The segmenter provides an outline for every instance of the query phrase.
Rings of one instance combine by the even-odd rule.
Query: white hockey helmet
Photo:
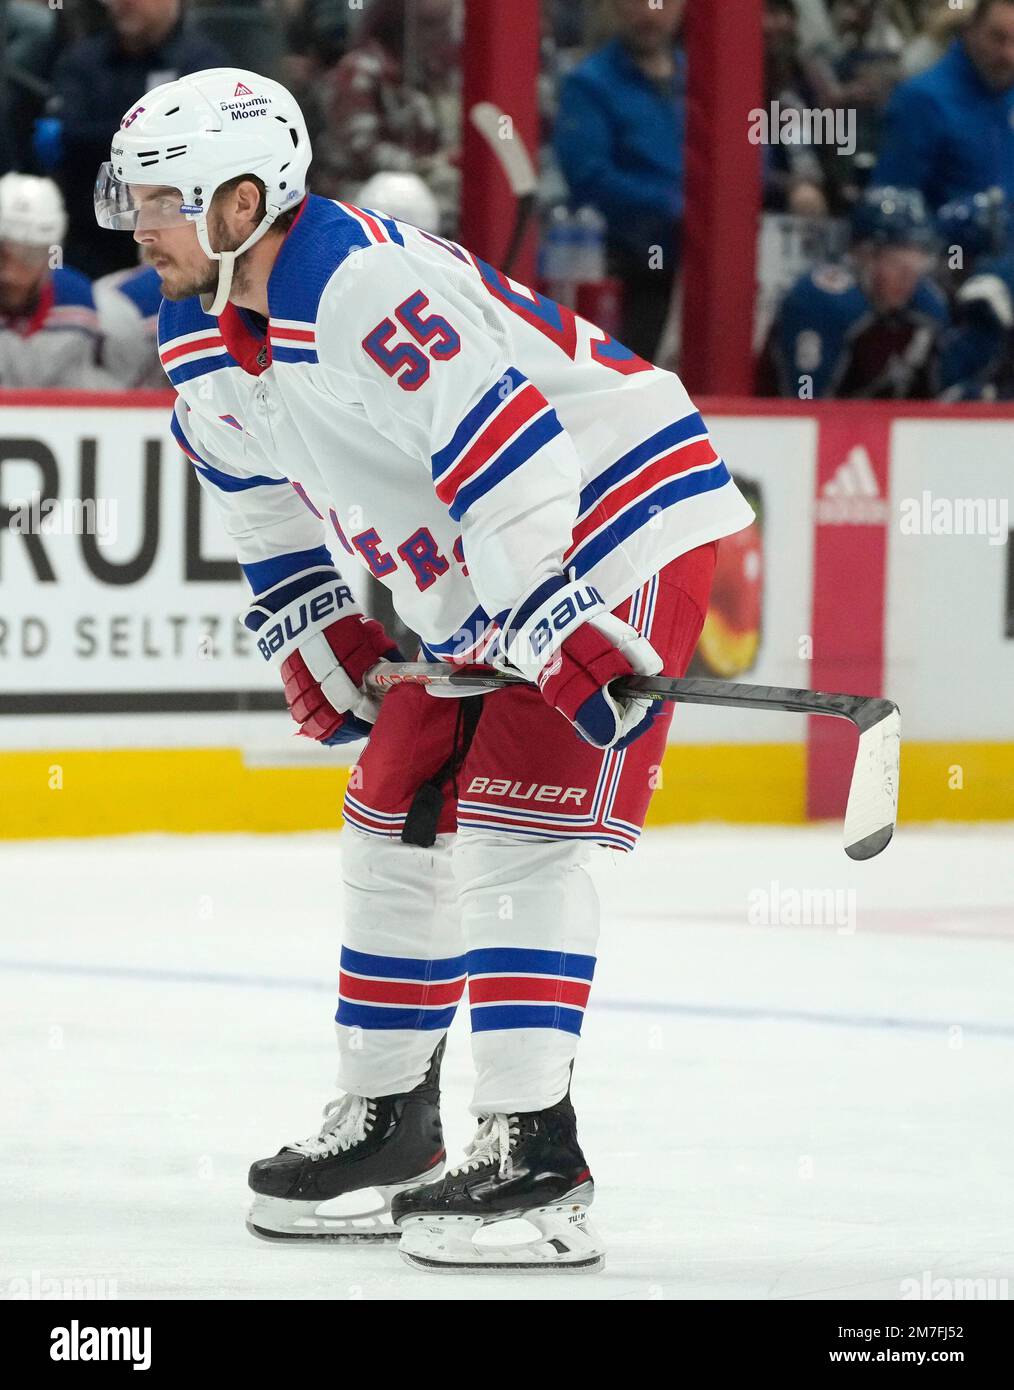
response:
[[[432,233],[439,232],[440,214],[436,198],[421,177],[411,172],[382,171],[374,174],[360,188],[356,196],[356,204],[365,209],[383,213]]]
[[[140,222],[150,228],[193,222],[204,254],[220,262],[218,289],[206,311],[220,315],[228,301],[235,259],[262,238],[277,217],[304,197],[311,150],[304,118],[294,97],[281,84],[257,74],[234,68],[214,68],[194,73],[152,89],[125,114],[111,147],[111,160],[101,166],[95,187],[95,208],[98,224],[117,230],[134,230]],[[236,251],[217,251],[210,243],[206,213],[219,186],[243,174],[255,175],[265,186],[266,212],[258,226]],[[172,196],[145,200],[141,188],[167,188]]]
[[[61,245],[66,232],[67,219],[62,196],[58,187],[51,179],[16,173],[8,173],[0,177],[0,240],[27,246],[46,248]]]

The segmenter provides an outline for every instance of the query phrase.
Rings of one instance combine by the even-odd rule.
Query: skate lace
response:
[[[314,1161],[346,1151],[363,1140],[374,1125],[376,1118],[376,1103],[370,1099],[353,1095],[345,1095],[329,1102],[323,1110],[323,1122],[318,1133],[305,1140],[287,1146],[293,1151],[309,1157]]]
[[[497,1163],[500,1178],[507,1176],[510,1164],[511,1154],[519,1136],[519,1121],[517,1115],[495,1114],[481,1119],[479,1126],[462,1163],[451,1169],[446,1176],[455,1176],[468,1173],[490,1163]]]

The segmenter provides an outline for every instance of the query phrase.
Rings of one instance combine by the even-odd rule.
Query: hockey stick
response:
[[[515,132],[513,122],[500,108],[490,102],[479,102],[472,107],[469,114],[472,124],[483,137],[503,171],[517,202],[517,208],[514,226],[500,268],[509,275],[519,254],[535,207],[537,180],[535,168],[523,139]]]
[[[844,851],[854,860],[870,859],[880,853],[891,840],[897,817],[900,751],[900,717],[897,705],[885,699],[692,678],[657,677],[636,677],[614,684],[615,693],[686,704],[780,711],[845,718],[859,730],[858,748],[852,776],[844,822]],[[366,686],[380,693],[402,684],[438,686],[480,691],[527,683],[522,676],[500,672],[490,668],[461,668],[439,663],[381,663],[366,674]]]

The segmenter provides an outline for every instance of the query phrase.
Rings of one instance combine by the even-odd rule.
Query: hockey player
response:
[[[913,190],[886,188],[867,189],[853,217],[851,254],[846,262],[819,266],[799,280],[784,298],[769,339],[765,365],[766,388],[775,394],[805,398],[920,399],[935,396],[937,341],[948,320],[946,298],[930,277],[937,237],[921,195]]]
[[[982,261],[1003,256],[1011,249],[1011,221],[1008,201],[1002,189],[990,188],[969,197],[954,200],[941,207],[936,214],[936,224],[950,283],[956,289],[974,272]]]
[[[161,282],[157,273],[151,266],[141,266],[113,272],[94,282],[93,293],[103,335],[103,363],[121,385],[131,388],[163,389],[166,382],[158,351],[157,321],[161,298]]]
[[[1001,189],[989,189],[968,198],[953,201],[939,210],[937,220],[948,260],[953,324],[941,341],[940,364],[941,399],[949,400],[1008,400],[1014,398],[1014,252],[1011,247],[1009,206]]]
[[[100,331],[89,279],[79,271],[57,264],[67,223],[61,195],[52,180],[10,172],[0,177],[0,386],[22,388],[98,389],[115,387],[116,381],[99,367]]]
[[[943,340],[941,354],[942,399],[954,401],[967,400],[1014,400],[1014,252],[1003,256],[982,260],[958,290],[955,302],[955,324]]]
[[[399,221],[405,221],[422,230],[434,233],[440,231],[440,210],[436,199],[422,178],[416,172],[382,171],[373,175],[363,183],[356,194],[355,201],[358,206],[376,209]]]
[[[679,379],[640,360],[602,331],[503,275],[462,247],[379,213],[305,194],[310,150],[302,114],[285,88],[250,72],[218,69],[155,88],[125,116],[95,190],[100,224],[131,230],[162,279],[161,359],[178,393],[171,431],[218,503],[255,596],[245,620],[279,673],[301,733],[329,745],[370,738],[349,783],[342,843],[345,912],[337,1023],[342,1097],[328,1105],[320,1132],[252,1165],[250,1226],[261,1234],[312,1239],[394,1231],[387,1214],[367,1215],[366,1193],[378,1189],[402,1235],[402,1253],[420,1266],[597,1268],[603,1251],[584,1219],[594,1188],[577,1136],[569,1082],[595,961],[599,909],[585,865],[591,845],[632,850],[643,823],[670,719],[641,700],[617,697],[609,684],[625,674],[684,672],[704,620],[717,540],[752,519]],[[378,623],[364,619],[343,572],[352,565],[380,579],[428,660],[495,661],[525,674],[531,685],[456,701],[405,685],[379,703],[363,681],[374,665],[399,656]],[[468,981],[478,1130],[464,1162],[444,1174],[438,1091],[442,1040]],[[470,1235],[484,1224],[527,1214],[542,1238],[521,1248],[474,1247]],[[338,1195],[363,1205],[344,1219],[318,1211]]]

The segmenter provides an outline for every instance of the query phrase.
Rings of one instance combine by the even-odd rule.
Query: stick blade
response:
[[[855,860],[865,860],[876,856],[889,844],[893,836],[894,824],[889,824],[851,844],[846,844],[845,849],[849,857]]]
[[[515,197],[522,198],[536,192],[538,177],[531,157],[523,139],[515,130],[512,121],[507,125],[502,124],[507,116],[499,107],[487,101],[474,104],[470,111],[469,117],[473,125],[484,138],[503,169]]]
[[[870,859],[883,851],[892,839],[897,817],[900,767],[900,716],[896,706],[891,706],[881,718],[861,732],[846,811],[844,828],[845,852],[854,860]]]

